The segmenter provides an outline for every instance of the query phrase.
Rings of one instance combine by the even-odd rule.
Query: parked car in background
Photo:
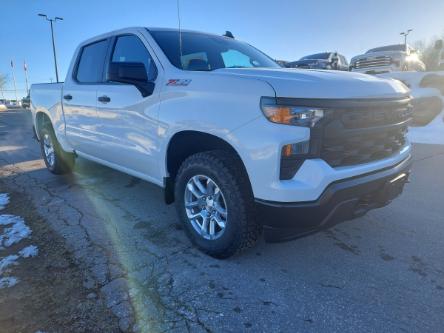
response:
[[[0,111],[6,110],[7,109],[6,104],[6,100],[0,99]]]
[[[335,52],[324,52],[310,55],[302,57],[300,60],[288,63],[286,67],[291,68],[317,69],[341,70],[345,71],[349,71],[349,65],[347,59],[342,55]]]
[[[412,108],[412,121],[409,126],[425,126],[435,120],[437,116],[441,113],[444,107],[444,74],[429,72],[387,72],[389,73],[377,74],[377,77],[390,78],[398,80],[404,83],[410,90],[410,94],[412,98],[411,104]]]
[[[189,31],[141,27],[124,29],[92,38],[82,43],[76,50],[64,83],[33,84],[31,88],[31,108],[34,127],[48,171],[57,174],[69,172],[78,156],[97,162],[151,182],[163,188],[167,204],[175,202],[179,218],[192,242],[205,253],[220,258],[228,257],[243,248],[252,246],[263,230],[268,240],[282,240],[326,228],[388,204],[401,193],[410,173],[411,147],[405,136],[410,118],[410,97],[408,88],[397,80],[380,79],[357,73],[283,69],[272,59],[248,44],[228,37]]]
[[[410,46],[403,44],[395,44],[397,45],[392,45],[375,48],[368,50],[365,54],[356,56],[351,60],[350,69],[352,71],[373,74],[397,71],[425,71],[426,67],[420,58],[419,52]]]
[[[30,108],[30,95],[28,94],[27,96],[22,98],[21,104],[22,108]]]
[[[285,68],[289,67],[289,63],[290,63],[289,61],[281,60],[275,60],[277,64],[278,63],[281,67]]]
[[[19,108],[21,106],[21,102],[20,102],[16,100],[9,100],[6,102],[6,106],[9,108]]]

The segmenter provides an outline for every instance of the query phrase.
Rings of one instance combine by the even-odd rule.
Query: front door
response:
[[[159,170],[157,161],[158,145],[157,137],[159,101],[159,86],[155,86],[153,93],[145,97],[135,85],[108,81],[98,87],[97,92],[97,107],[98,125],[96,129],[100,140],[99,158],[134,173],[142,174],[147,178],[158,179]],[[157,75],[157,68],[148,50],[140,36],[129,34],[115,37],[112,41],[109,63],[143,63],[147,72],[148,81],[155,82]]]

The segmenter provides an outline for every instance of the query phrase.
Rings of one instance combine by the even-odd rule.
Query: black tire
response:
[[[48,122],[40,131],[40,147],[42,156],[44,161],[47,168],[51,173],[59,175],[69,173],[72,171],[75,161],[75,157],[73,153],[69,153],[64,151],[57,140],[52,127]],[[54,161],[51,163],[48,159],[45,153],[45,144],[44,139],[46,135],[49,136],[50,139],[54,148]]]
[[[260,235],[261,229],[255,218],[254,209],[254,202],[250,184],[247,176],[242,172],[243,168],[240,161],[232,154],[224,151],[209,151],[195,154],[187,158],[182,164],[177,174],[175,188],[175,200],[178,214],[192,243],[203,252],[213,257],[221,259],[229,257],[242,250],[253,246]],[[222,192],[226,203],[228,213],[225,230],[220,238],[209,240],[201,236],[193,227],[186,214],[184,198],[186,185],[191,178],[197,175],[203,175],[213,179]]]

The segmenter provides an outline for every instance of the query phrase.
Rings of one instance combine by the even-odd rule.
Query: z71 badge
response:
[[[169,79],[166,85],[169,86],[188,86],[192,80],[190,79]]]

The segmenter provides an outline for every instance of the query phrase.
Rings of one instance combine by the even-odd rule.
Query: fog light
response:
[[[282,156],[285,157],[290,157],[294,155],[307,154],[309,153],[309,142],[307,141],[306,141],[298,143],[285,145],[282,149]]]
[[[280,180],[287,180],[292,179],[305,160],[310,149],[309,141],[300,142],[292,144],[288,144],[282,147],[281,155],[280,176]]]

